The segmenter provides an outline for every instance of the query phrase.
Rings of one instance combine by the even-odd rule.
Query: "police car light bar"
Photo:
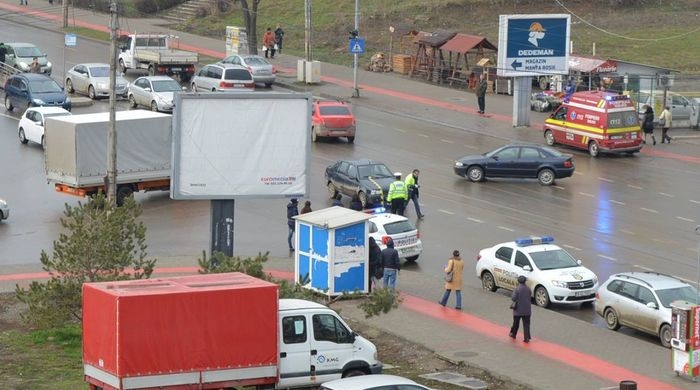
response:
[[[543,236],[539,237],[535,236],[530,236],[532,237],[516,238],[515,242],[517,246],[525,246],[543,244],[549,244],[554,242],[554,238],[551,236]]]
[[[366,213],[369,214],[379,214],[387,212],[385,207],[377,207],[372,209],[368,209],[362,210]]]

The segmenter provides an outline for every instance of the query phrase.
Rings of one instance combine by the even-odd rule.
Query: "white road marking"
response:
[[[640,190],[643,188],[641,187],[628,184],[627,187]]]
[[[516,230],[502,226],[496,226],[500,229],[505,230],[510,232],[514,232]]]
[[[553,185],[552,187],[560,190],[564,190],[565,188],[565,187],[558,185]]]
[[[652,209],[641,207],[640,209],[644,211],[650,212],[653,213],[657,213],[658,215],[659,211]]]
[[[443,139],[440,139],[441,142],[453,144],[454,142],[455,141]]]
[[[583,173],[578,171],[574,171],[574,174],[581,175],[585,175]]]
[[[477,218],[467,217],[467,219],[473,222],[480,223],[484,223],[484,221],[483,220],[475,219]]]
[[[619,230],[624,233],[632,235],[636,235],[636,233],[632,231],[624,229]]]
[[[581,251],[582,249],[571,245],[565,244],[563,245],[562,246],[568,249],[574,250]]]
[[[688,200],[691,202],[696,204],[700,204],[700,201],[694,200],[690,199],[692,200]]]
[[[642,269],[646,271],[653,271],[653,269],[649,267],[644,266],[636,264],[633,266],[641,269]]]
[[[475,146],[469,145],[463,144],[465,145],[461,145],[465,148],[474,150],[478,150],[479,148]]]
[[[420,133],[416,134],[420,137],[426,138],[430,137],[428,135]]]
[[[605,259],[612,261],[617,261],[617,259],[615,258],[600,254],[597,255],[597,256],[602,258]]]
[[[680,216],[676,216],[677,219],[682,220],[688,222],[696,222],[692,219],[687,218]]]
[[[606,178],[600,177],[598,177],[599,180],[611,183],[615,181],[614,180]]]
[[[398,128],[393,128],[395,131],[403,133],[407,133],[407,130],[402,129]]]
[[[595,195],[593,194],[581,192],[579,192],[579,194],[584,196],[591,197],[595,197]]]
[[[620,205],[626,205],[626,203],[624,202],[619,201],[612,199],[608,200],[612,203]]]
[[[659,192],[659,196],[660,195],[668,197],[673,198],[675,197],[675,195],[662,192]]]
[[[452,215],[456,214],[454,212],[446,211],[448,210],[438,209],[438,211],[446,214]]]

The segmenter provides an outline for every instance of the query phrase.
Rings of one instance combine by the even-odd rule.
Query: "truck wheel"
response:
[[[125,74],[127,70],[127,69],[123,60],[120,59],[119,62],[120,73]]]
[[[554,146],[556,142],[552,131],[550,130],[546,130],[544,134],[544,137],[547,145],[552,146]]]
[[[412,256],[406,257],[406,261],[412,263],[416,262],[419,257],[419,255],[416,255]]]
[[[8,111],[12,111],[14,107],[13,106],[10,100],[9,96],[6,96],[5,99],[5,107],[7,110]]]
[[[590,141],[588,145],[588,149],[589,153],[592,157],[597,157],[599,154],[599,147],[596,141]]]
[[[128,185],[122,185],[117,188],[116,195],[116,202],[117,206],[122,206],[124,203],[125,199],[133,195],[133,189]]]
[[[359,369],[352,369],[343,374],[343,378],[349,377],[362,376],[367,374],[363,371]]]
[[[149,76],[155,76],[156,74],[156,70],[154,66],[152,65],[151,64],[148,68],[148,72]]]
[[[28,142],[23,128],[20,128],[18,133],[19,141],[23,144],[27,144]]]
[[[67,93],[74,93],[75,90],[74,89],[72,82],[70,78],[67,78],[65,84],[65,89]]]

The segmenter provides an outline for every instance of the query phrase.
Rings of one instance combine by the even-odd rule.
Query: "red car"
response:
[[[313,102],[312,117],[312,133],[311,137],[313,142],[317,142],[318,139],[324,137],[346,137],[349,143],[353,143],[355,138],[356,124],[355,118],[348,104],[342,101],[330,100],[317,100]]]

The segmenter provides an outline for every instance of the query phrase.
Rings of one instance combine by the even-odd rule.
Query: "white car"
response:
[[[348,377],[327,382],[322,384],[319,390],[430,390],[430,388],[421,385],[410,379],[394,375],[378,374],[367,375]]]
[[[66,92],[71,93],[77,92],[86,95],[93,100],[104,97],[110,97],[110,65],[105,63],[86,63],[82,64],[77,64],[66,72],[65,81],[65,88]],[[115,94],[118,96],[127,97],[128,82],[118,73],[115,82]]]
[[[502,288],[512,291],[518,284],[517,280],[520,275],[527,276],[527,284],[533,293],[535,302],[538,306],[547,307],[551,303],[572,304],[589,303],[595,301],[595,294],[598,287],[598,278],[593,272],[581,265],[581,261],[575,259],[567,252],[558,246],[553,244],[553,236],[520,238],[510,242],[506,242],[481,250],[478,255],[476,265],[476,274],[482,281],[482,288],[492,291]]]
[[[390,237],[394,243],[394,248],[399,252],[399,257],[404,258],[410,262],[416,261],[422,252],[422,243],[419,232],[413,223],[405,217],[398,215],[384,212],[384,208],[379,208],[375,211],[375,215],[369,220],[369,235],[374,238],[381,249],[386,248],[386,243]]]
[[[31,107],[27,109],[20,119],[18,126],[18,135],[19,141],[23,144],[27,144],[29,141],[40,144],[45,148],[44,126],[46,118],[51,117],[71,115],[72,113],[60,107],[47,106],[45,107]]]
[[[4,199],[0,198],[0,221],[4,220],[9,218],[10,211],[9,207],[7,203]]]
[[[143,76],[128,85],[128,100],[131,107],[136,108],[140,105],[150,108],[152,111],[165,112],[172,112],[173,108],[173,102],[175,94],[183,91],[185,88],[180,86],[178,82],[170,77],[166,76]]]

